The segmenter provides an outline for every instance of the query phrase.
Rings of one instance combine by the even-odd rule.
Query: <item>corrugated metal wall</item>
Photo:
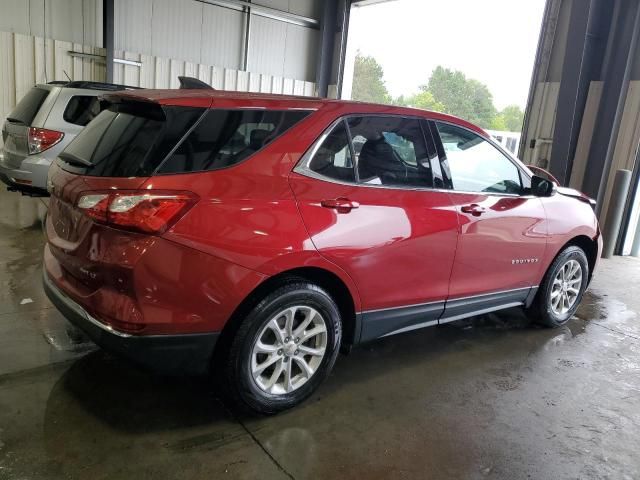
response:
[[[0,32],[0,100],[0,121],[4,122],[4,118],[10,113],[17,101],[35,84],[55,80],[65,80],[68,76],[74,80],[103,80],[105,75],[105,67],[90,60],[69,56],[68,50],[92,54],[101,54],[103,50],[98,48],[65,41],[47,39],[16,33]]]
[[[72,51],[104,56],[104,49],[65,41],[46,39],[17,33],[0,32],[0,116],[0,123],[9,114],[15,105],[34,84],[55,80],[65,80],[67,75],[74,80],[84,80],[105,81],[105,65],[95,61],[71,56],[68,52]],[[252,73],[213,65],[203,64],[124,51],[115,51],[116,57],[141,62],[141,67],[119,64],[114,65],[114,82],[147,88],[178,88],[178,75],[196,76],[216,88],[227,90],[314,96],[316,83],[266,74]]]
[[[137,52],[141,54],[176,59],[238,70],[242,69],[245,14],[241,11],[192,0],[114,0],[115,23],[114,40],[116,50]],[[50,38],[96,47],[102,46],[102,0],[0,0],[0,31]],[[306,81],[315,81],[316,57],[320,34],[315,28],[291,24],[253,14],[247,71]],[[321,0],[258,0],[253,3],[283,11],[318,19],[322,5]]]
[[[629,57],[631,65],[628,84],[623,84],[622,91],[606,84],[607,74],[611,68],[606,62],[589,80],[573,158],[565,159],[571,167],[568,183],[571,187],[582,190],[589,179],[604,179],[605,183],[599,195],[601,204],[599,218],[601,225],[606,225],[608,208],[612,193],[616,169],[634,169],[640,145],[640,56],[633,49]],[[527,120],[521,152],[523,162],[547,168],[551,157],[554,135],[559,135],[557,123],[558,109],[567,106],[559,102],[560,85],[563,80],[563,63],[567,54],[568,35],[572,9],[577,6],[583,8],[588,2],[583,4],[576,0],[548,0],[549,12],[538,53],[536,73],[527,111]],[[603,170],[590,167],[591,157],[595,143],[594,137],[599,131],[608,133],[613,146],[612,164]],[[614,130],[614,125],[603,125],[601,121],[605,101],[610,103],[612,94],[619,95],[626,92],[618,130]],[[621,47],[615,43],[621,40],[616,33],[616,28],[623,28],[623,15],[618,23],[615,9],[611,18],[606,24],[599,41],[606,45],[605,57]],[[608,5],[617,8],[632,4],[618,1]],[[640,197],[635,201],[640,206]],[[595,50],[589,52],[594,55]]]
[[[11,32],[40,37],[49,38],[97,47],[102,46],[102,0],[0,0],[0,31]],[[139,3],[138,0],[129,3]]]
[[[201,63],[239,70],[242,66],[245,14],[241,11],[191,0],[115,0],[115,49],[135,51],[147,55],[171,58],[178,58],[195,63]],[[316,53],[319,40],[319,31],[313,28],[290,24],[270,18],[252,15],[247,71],[308,81],[315,81]],[[264,0],[254,3],[292,13],[318,18],[321,2],[317,0]]]
[[[191,0],[115,0],[115,57],[142,62],[142,67],[118,64],[114,65],[114,81],[144,88],[177,88],[179,75],[196,76],[218,89],[290,94],[311,96],[315,94],[316,54],[320,35],[319,30],[252,14],[247,71],[241,71],[243,62],[246,14],[239,10]],[[65,71],[71,79],[105,81],[105,66],[93,60],[70,57],[69,51],[103,55],[102,44],[102,0],[0,0],[0,123],[8,115],[27,90],[37,83],[66,79]],[[320,18],[321,0],[257,0],[256,4],[311,18]]]

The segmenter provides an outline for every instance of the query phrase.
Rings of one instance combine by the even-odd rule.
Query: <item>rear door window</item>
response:
[[[228,110],[210,109],[194,129],[181,143],[172,155],[163,162],[157,173],[179,173],[221,169],[237,164],[257,152],[308,115],[309,111],[243,110]]]
[[[309,163],[308,168],[315,173],[331,179],[347,182],[355,182],[355,178],[354,167],[348,135],[344,120],[341,120],[326,137],[318,147]]]
[[[358,178],[361,183],[406,187],[433,187],[433,178],[431,170],[431,164],[424,136],[418,119],[395,116],[363,116],[349,118],[348,125],[356,154]]]
[[[85,126],[98,115],[106,104],[103,101],[102,106],[100,101],[97,96],[75,95],[69,101],[62,116],[66,122],[81,126]]]
[[[6,119],[12,122],[19,123],[28,126],[30,126],[39,110],[43,104],[50,92],[50,90],[37,87],[33,87],[19,102],[11,113]]]

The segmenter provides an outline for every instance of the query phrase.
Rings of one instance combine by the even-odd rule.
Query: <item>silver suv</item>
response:
[[[116,84],[82,81],[54,82],[34,86],[20,101],[5,121],[2,132],[4,146],[0,156],[0,180],[7,184],[9,190],[16,191],[31,195],[47,196],[46,184],[49,166],[56,157],[70,142],[106,105],[97,97],[107,92],[135,88]]]

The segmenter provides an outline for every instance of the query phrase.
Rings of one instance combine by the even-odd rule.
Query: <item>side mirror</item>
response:
[[[556,185],[550,180],[534,175],[531,179],[531,193],[536,196],[541,197],[550,197],[555,193],[556,189]]]
[[[532,165],[527,165],[528,169],[535,175],[539,176],[545,179],[550,180],[558,185],[560,185],[560,183],[551,173],[544,169],[543,168]]]

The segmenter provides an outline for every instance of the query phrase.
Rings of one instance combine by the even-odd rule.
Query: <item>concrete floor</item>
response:
[[[0,203],[0,479],[225,478],[331,478],[352,479],[399,478],[473,478],[536,479],[593,478],[640,479],[640,260],[624,258],[603,261],[588,295],[575,318],[563,329],[551,330],[530,326],[517,310],[389,338],[340,357],[331,377],[305,405],[272,418],[236,418],[223,408],[203,379],[164,379],[137,370],[97,349],[72,330],[46,299],[40,287],[42,234],[40,219],[46,209],[42,201],[1,192]]]

